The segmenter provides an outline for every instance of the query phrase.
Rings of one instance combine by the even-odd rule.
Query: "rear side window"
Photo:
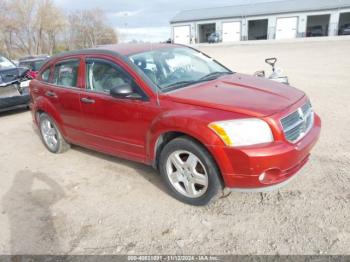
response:
[[[50,68],[47,68],[46,71],[45,69],[41,75],[41,77],[42,81],[47,82],[49,82],[50,74]]]
[[[79,64],[79,60],[71,60],[67,61],[61,62],[55,66],[53,84],[60,86],[69,87],[76,87],[77,85],[77,81]]]

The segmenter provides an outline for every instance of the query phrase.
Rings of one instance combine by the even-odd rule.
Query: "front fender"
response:
[[[147,145],[146,150],[148,159],[152,162],[155,160],[156,147],[158,139],[164,134],[171,132],[177,132],[182,133],[191,137],[197,140],[202,144],[209,150],[208,145],[222,145],[223,143],[219,137],[211,130],[207,127],[209,123],[207,114],[209,113],[205,110],[195,109],[191,109],[189,110],[182,110],[168,111],[163,113],[154,119],[148,132],[146,138],[147,139],[146,144]]]

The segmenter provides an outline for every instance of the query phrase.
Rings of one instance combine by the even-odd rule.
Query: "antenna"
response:
[[[157,105],[160,106],[159,94],[160,90],[159,91],[159,87],[156,83],[156,95]]]
[[[160,106],[160,101],[159,97],[160,89],[158,85],[159,84],[155,84],[156,88],[156,97],[157,105]],[[151,51],[154,51],[153,46],[153,42],[151,42]]]

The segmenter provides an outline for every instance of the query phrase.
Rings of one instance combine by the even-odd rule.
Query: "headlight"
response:
[[[260,119],[254,118],[250,118],[248,119],[244,119],[230,120],[210,123],[209,126],[223,141],[227,146],[244,146],[257,144],[266,143],[274,141],[272,133],[270,128],[268,124],[264,121]]]

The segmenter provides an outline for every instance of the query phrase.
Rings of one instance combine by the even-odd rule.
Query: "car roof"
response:
[[[177,47],[181,46],[182,45],[163,43],[135,43],[131,44],[124,44],[106,45],[102,45],[97,47],[97,49],[101,49],[106,50],[113,51],[125,56],[127,56],[133,54],[155,50],[168,48]]]
[[[119,57],[127,62],[127,56],[134,54],[155,50],[170,48],[183,47],[188,47],[180,44],[158,43],[141,43],[133,44],[129,43],[127,44],[103,45],[93,48],[89,48],[69,51],[63,52],[55,55],[47,59],[46,63],[41,67],[41,71],[46,69],[48,65],[54,64],[58,61],[66,58],[70,56],[83,55],[106,54],[114,55]]]
[[[54,61],[54,60],[63,58],[71,55],[92,54],[106,53],[110,53],[121,56],[128,56],[133,54],[145,52],[155,50],[170,48],[179,47],[183,47],[185,46],[176,44],[158,43],[154,44],[148,43],[139,43],[135,44],[125,44],[105,45],[97,46],[96,48],[92,48],[75,50],[64,52],[51,57],[50,61]]]

